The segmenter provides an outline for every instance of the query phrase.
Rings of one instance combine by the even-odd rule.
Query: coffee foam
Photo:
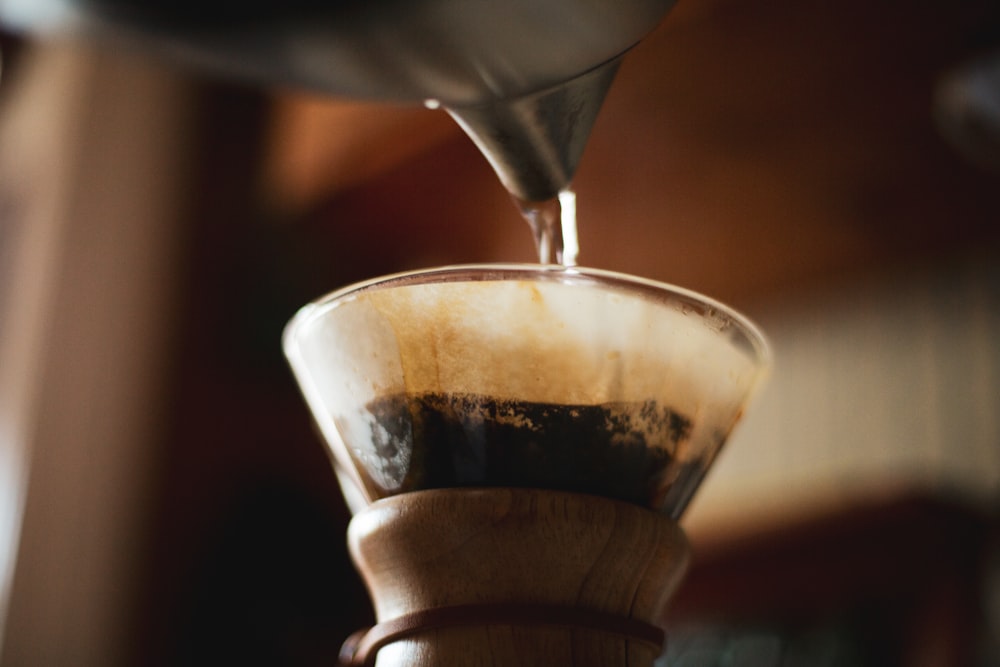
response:
[[[700,316],[633,294],[609,288],[561,283],[510,280],[506,281],[447,282],[396,286],[392,289],[366,291],[338,306],[336,316],[324,319],[320,326],[330,327],[328,343],[341,348],[338,374],[349,373],[355,402],[394,392],[434,392],[473,393],[538,402],[593,404],[616,401],[659,401],[691,415],[740,405],[756,375],[753,360],[701,321]]]

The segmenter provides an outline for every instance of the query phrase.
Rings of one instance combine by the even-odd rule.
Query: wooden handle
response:
[[[355,564],[367,584],[380,625],[426,617],[429,625],[410,629],[400,638],[379,649],[377,667],[526,666],[651,665],[661,651],[637,630],[658,620],[666,601],[682,577],[690,553],[685,536],[676,523],[648,509],[599,497],[543,490],[505,489],[448,489],[417,492],[380,500],[355,516],[349,528],[349,543]]]

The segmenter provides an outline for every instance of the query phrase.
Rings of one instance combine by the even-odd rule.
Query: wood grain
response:
[[[666,517],[632,505],[591,496],[530,489],[446,489],[405,494],[379,501],[354,517],[348,535],[352,555],[370,591],[379,622],[422,610],[456,605],[498,603],[562,605],[615,614],[652,623],[659,618],[667,600],[680,581],[687,564],[689,546],[680,528]],[[479,627],[455,627],[430,630],[381,649],[378,667],[401,665],[651,665],[658,653],[642,642],[630,641],[615,634],[561,627],[492,624]]]

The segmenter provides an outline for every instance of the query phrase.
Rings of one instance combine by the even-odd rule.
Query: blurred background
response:
[[[117,44],[36,39],[7,30],[0,35],[0,657],[1,665],[333,665],[342,639],[373,617],[343,543],[348,516],[324,451],[280,352],[281,329],[298,307],[337,286],[388,272],[448,263],[533,260],[530,232],[482,156],[443,112],[338,99],[230,80]],[[996,154],[1000,84],[976,84],[1000,53],[1000,6],[988,0],[950,2],[682,0],[658,30],[626,58],[597,123],[576,179],[582,263],[671,282],[726,301],[755,319],[770,336],[777,361],[771,381],[721,456],[683,522],[694,544],[694,567],[665,618],[669,639],[664,665],[984,666],[1000,664],[1000,167]]]

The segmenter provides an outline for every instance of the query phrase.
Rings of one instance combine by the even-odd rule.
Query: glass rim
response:
[[[474,282],[500,282],[518,280],[558,282],[565,284],[593,284],[663,302],[675,302],[692,309],[704,318],[711,316],[723,320],[739,332],[743,344],[761,369],[769,368],[772,364],[771,348],[760,328],[754,321],[734,308],[699,292],[672,284],[616,271],[586,267],[519,263],[475,263],[450,265],[404,271],[379,276],[352,283],[327,293],[301,307],[285,326],[282,337],[283,346],[286,352],[291,352],[296,333],[318,317],[366,292],[404,286],[437,283]]]

